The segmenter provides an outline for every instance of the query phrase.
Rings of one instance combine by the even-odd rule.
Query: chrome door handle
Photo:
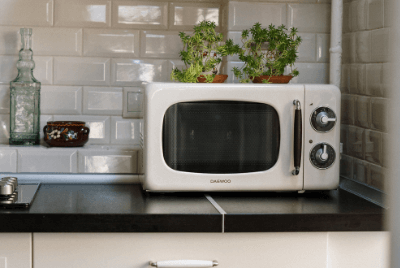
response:
[[[154,262],[150,261],[150,265],[153,267],[166,268],[194,268],[209,267],[213,267],[218,265],[218,262],[214,260],[214,261],[194,260],[168,260],[166,261],[162,261]]]

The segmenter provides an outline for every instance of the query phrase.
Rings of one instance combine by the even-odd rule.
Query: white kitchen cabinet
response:
[[[345,268],[349,267],[376,268],[387,268],[388,236],[385,232],[343,233],[312,232],[308,233],[146,233],[34,233],[34,268],[41,268],[95,268],[109,267],[128,268],[149,268],[149,261],[176,260],[182,259],[203,260],[217,260],[220,268],[245,268],[272,267],[287,268],[292,267],[323,268]],[[342,239],[345,244],[340,244]],[[362,252],[358,252],[361,246]],[[375,241],[379,241],[378,246]]]
[[[32,233],[0,233],[0,268],[32,268]]]

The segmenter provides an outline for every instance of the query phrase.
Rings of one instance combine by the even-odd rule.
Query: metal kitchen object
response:
[[[26,183],[19,184],[17,177],[5,177],[0,179],[0,208],[28,208],[33,201],[40,186],[40,183],[36,182]]]

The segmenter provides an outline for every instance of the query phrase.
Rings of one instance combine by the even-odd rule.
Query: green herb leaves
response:
[[[272,76],[276,76],[283,75],[285,70],[286,66],[292,67],[297,58],[297,50],[301,42],[301,37],[297,36],[297,29],[293,27],[290,31],[283,25],[277,27],[271,24],[266,28],[262,28],[260,23],[255,23],[251,29],[242,31],[242,48],[238,49],[239,59],[246,64],[241,68],[234,67],[233,70],[235,76],[243,83],[247,83],[253,80],[255,77],[263,75]],[[289,74],[293,76],[299,76],[299,70],[295,69]]]
[[[172,70],[171,79],[177,81],[191,83],[196,83],[199,76],[203,74],[206,79],[206,82],[211,83],[217,72],[216,68],[218,64],[220,64],[223,56],[232,55],[239,52],[240,48],[238,45],[234,45],[233,40],[227,40],[224,45],[223,38],[223,34],[219,33],[216,33],[215,28],[216,26],[214,22],[207,21],[203,21],[194,27],[194,31],[193,35],[189,35],[182,32],[178,33],[184,45],[183,49],[180,53],[180,59],[184,62],[186,69],[182,70],[182,71],[176,68]]]

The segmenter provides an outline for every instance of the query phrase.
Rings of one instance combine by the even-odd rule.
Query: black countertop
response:
[[[304,231],[383,231],[383,219],[384,209],[355,195],[340,189],[332,191],[314,192],[302,194],[292,193],[208,193],[209,198],[203,193],[150,194],[142,191],[141,185],[50,185],[43,184],[29,209],[0,209],[1,232],[223,232],[281,232]],[[214,200],[217,205],[218,211],[210,201]]]

